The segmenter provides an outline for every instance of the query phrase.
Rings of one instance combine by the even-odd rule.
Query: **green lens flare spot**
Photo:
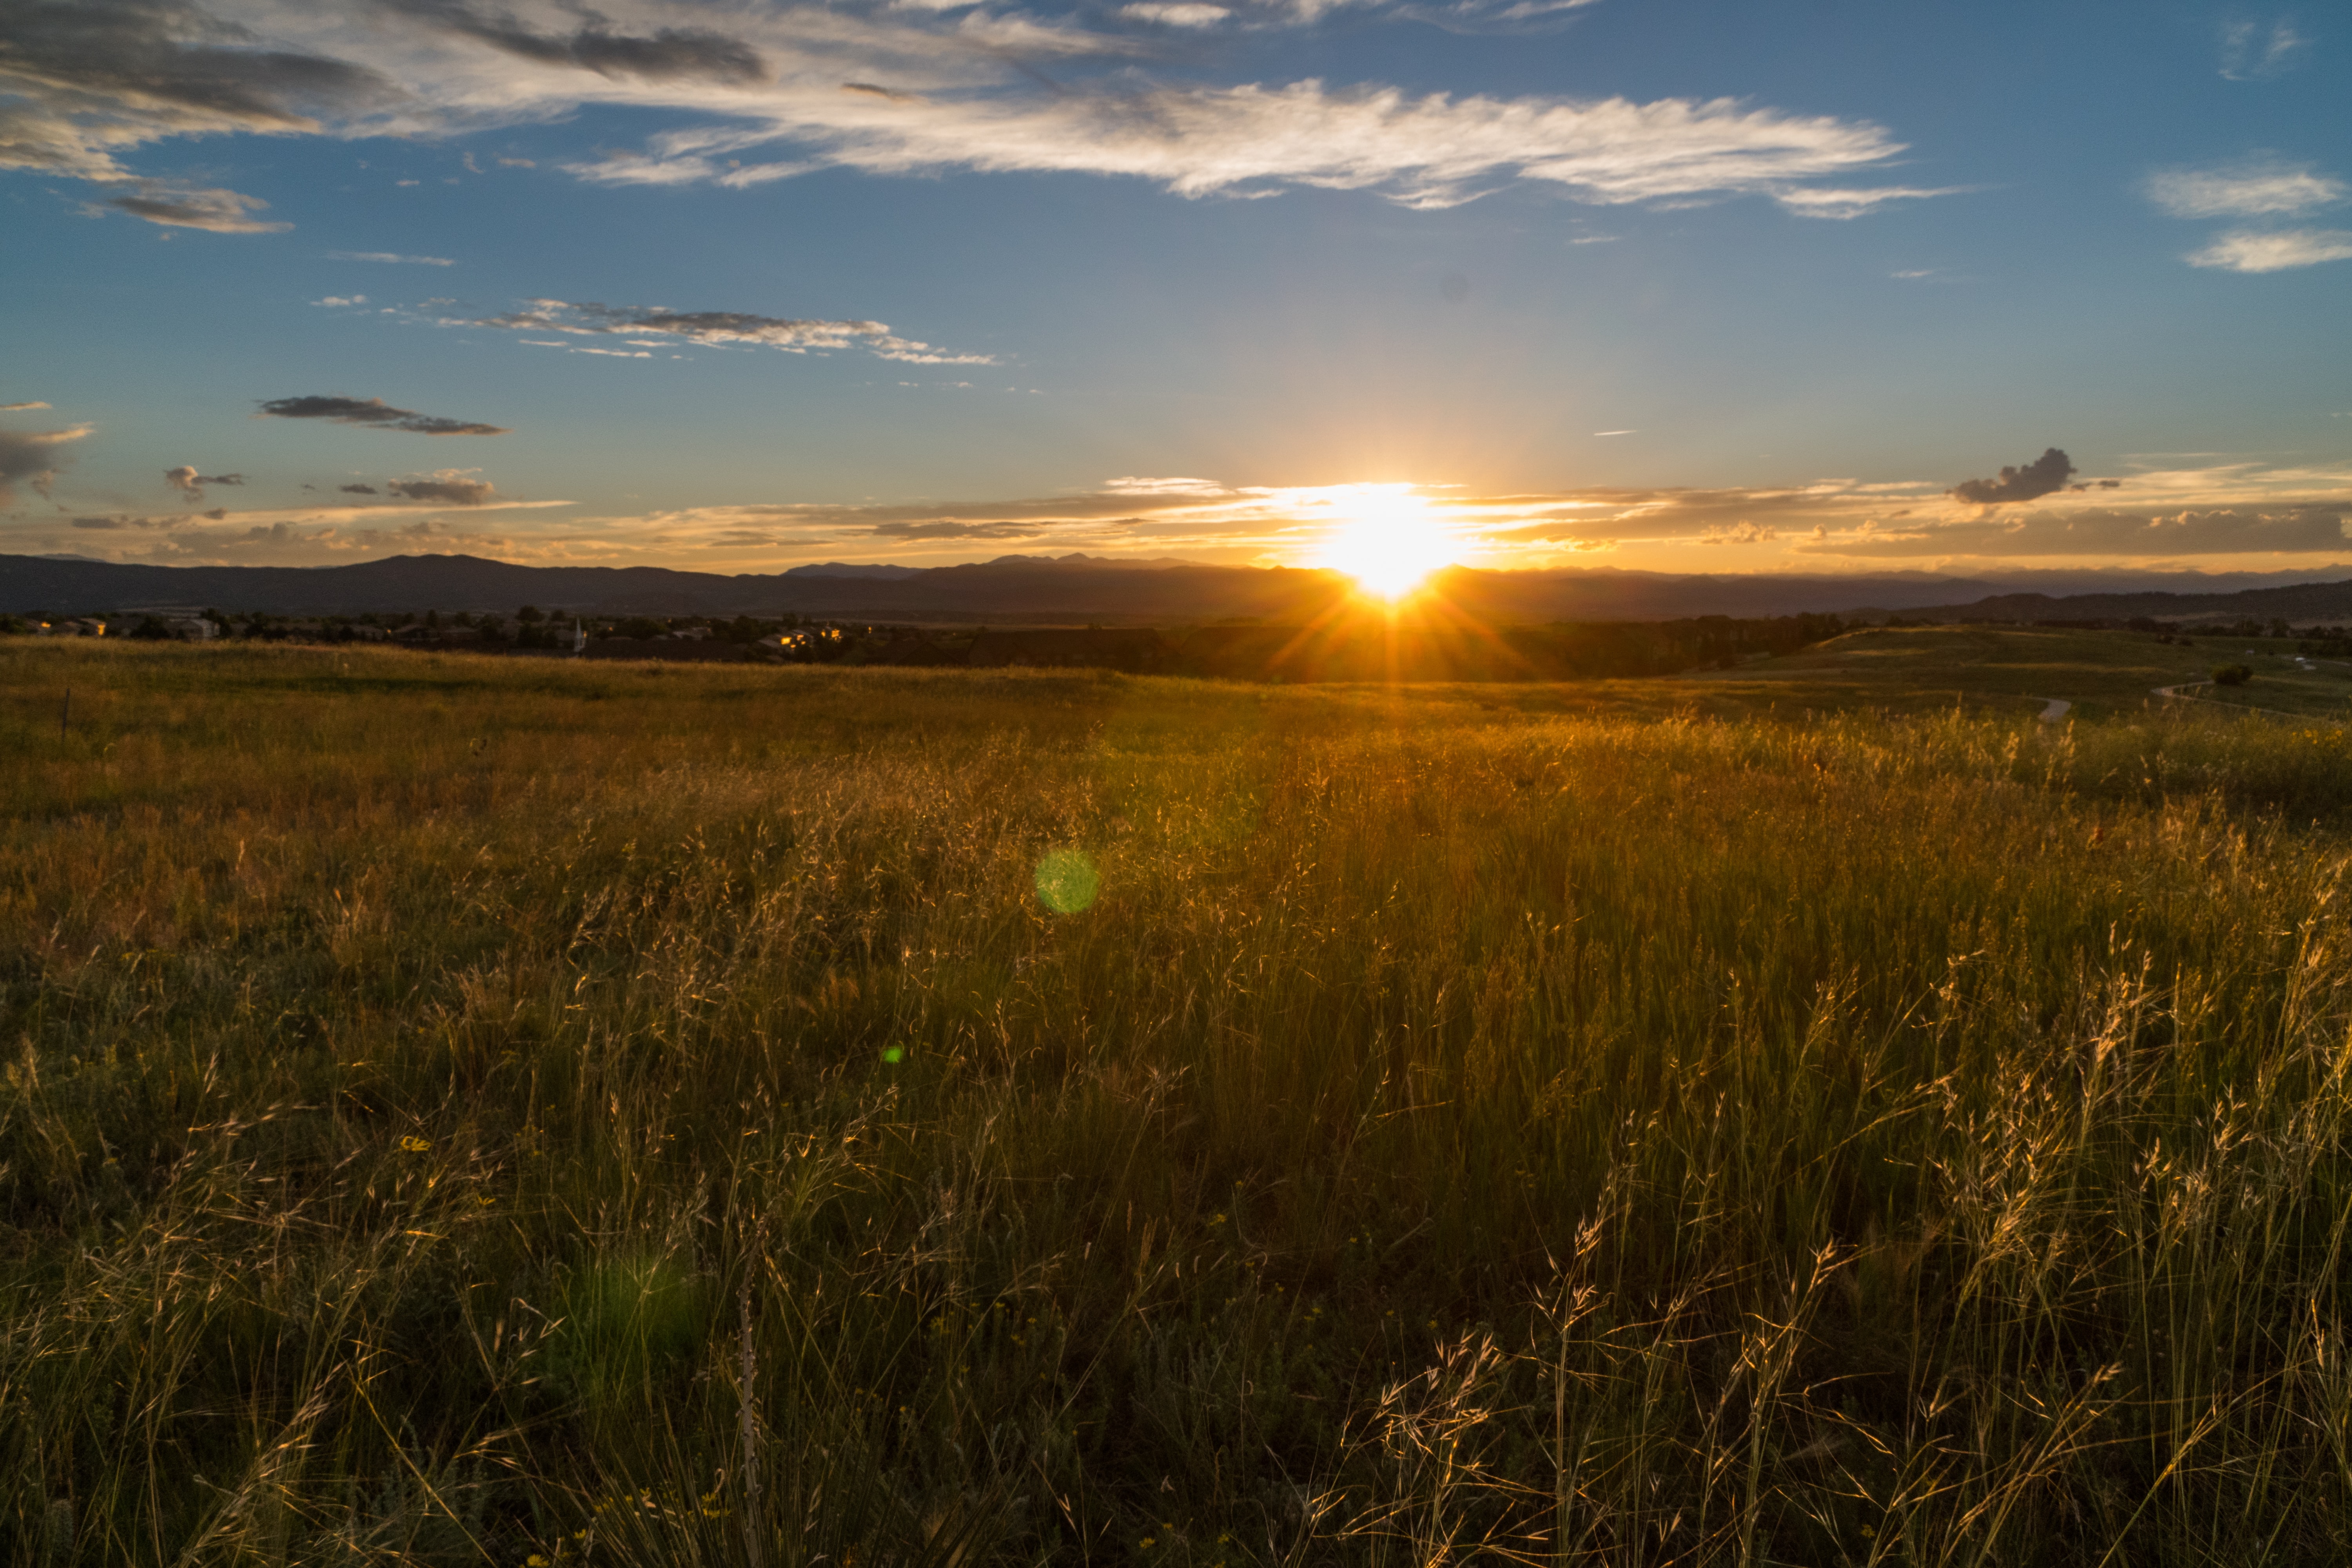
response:
[[[1076,849],[1057,849],[1048,853],[1039,861],[1034,877],[1035,890],[1042,902],[1057,914],[1073,914],[1087,909],[1096,900],[1100,884],[1099,874],[1088,857]]]
[[[881,1054],[883,1062],[889,1065],[897,1065],[904,1060],[906,1053],[901,1047],[893,1046],[884,1049]]]

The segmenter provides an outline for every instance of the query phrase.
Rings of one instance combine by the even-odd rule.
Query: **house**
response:
[[[820,642],[839,644],[841,633],[835,629],[784,630],[761,638],[753,646],[754,656],[766,658],[798,659],[813,657]]]

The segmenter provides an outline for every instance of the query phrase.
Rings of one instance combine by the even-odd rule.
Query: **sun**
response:
[[[1350,575],[1366,593],[1394,602],[1411,593],[1434,570],[1451,563],[1458,545],[1430,512],[1426,502],[1402,485],[1366,485],[1331,500],[1336,516],[1319,563]]]

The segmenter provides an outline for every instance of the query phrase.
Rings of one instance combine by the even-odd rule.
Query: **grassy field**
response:
[[[1832,711],[1871,707],[1889,711],[1919,712],[1956,707],[1988,716],[2030,714],[2049,699],[2063,700],[2092,719],[2142,714],[2158,688],[2207,680],[2216,664],[2245,661],[2243,643],[2160,644],[2152,636],[2063,629],[1976,626],[1871,629],[1854,632],[1803,653],[1750,666],[1737,681],[1721,676],[1684,679],[1706,690],[1715,702]],[[2252,659],[2263,668],[2251,692],[2271,690],[2278,670],[2293,670],[2293,660],[2284,653]],[[2338,717],[2352,717],[2352,680],[2338,681]],[[2256,640],[2255,647],[2290,646]]]
[[[2141,700],[2219,655],[2102,633],[1886,631],[1712,678],[1545,688],[1265,688],[1073,673],[583,666],[362,650],[0,642],[0,1559],[36,1563],[1441,1564],[2339,1563],[2352,1555],[2352,1363],[2343,1284],[2352,1190],[2352,954],[2344,921],[2352,741],[2339,726]],[[2037,725],[2035,697],[2079,702],[2074,722]]]

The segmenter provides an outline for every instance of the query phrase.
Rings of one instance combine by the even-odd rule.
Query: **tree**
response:
[[[2217,685],[2228,687],[2242,686],[2252,679],[2255,672],[2249,667],[2242,663],[2217,667],[2211,670],[2211,679]]]
[[[518,622],[526,626],[538,624],[544,619],[543,613],[535,606],[526,605],[518,611],[516,617]]]

